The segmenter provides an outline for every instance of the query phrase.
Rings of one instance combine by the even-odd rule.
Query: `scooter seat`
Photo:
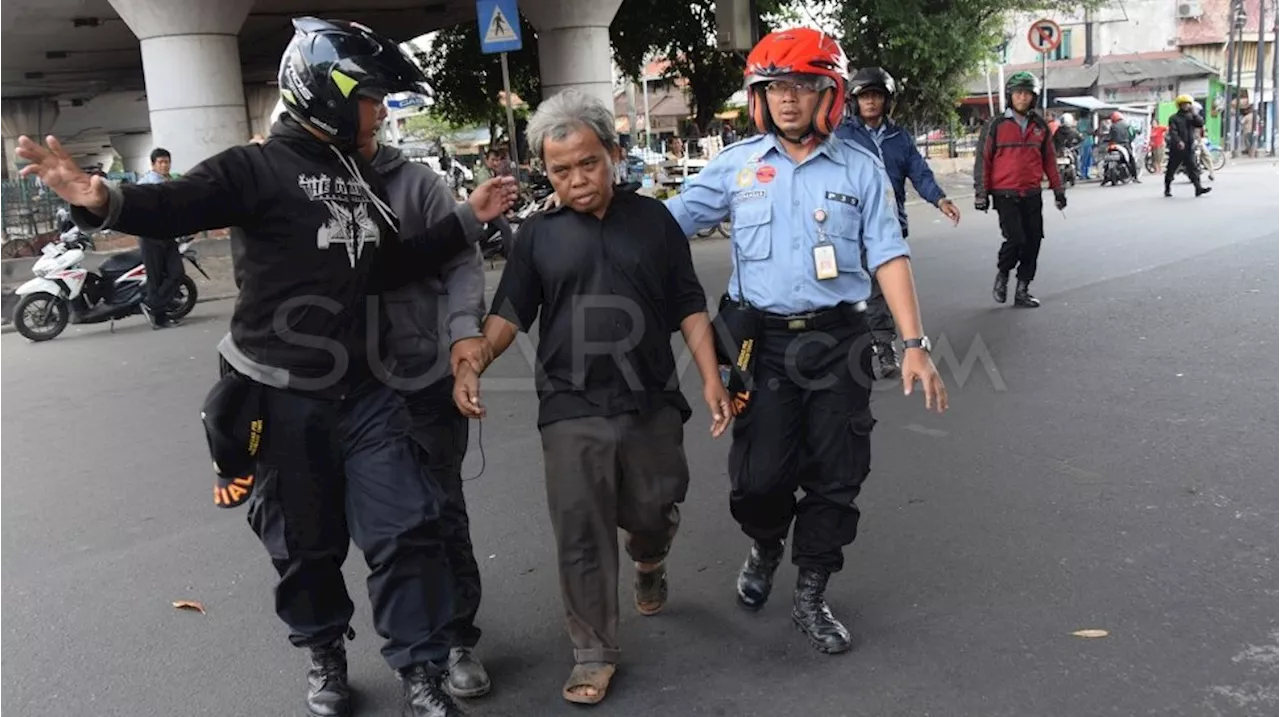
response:
[[[142,263],[142,256],[140,250],[132,250],[111,255],[100,264],[98,270],[104,279],[115,279]]]

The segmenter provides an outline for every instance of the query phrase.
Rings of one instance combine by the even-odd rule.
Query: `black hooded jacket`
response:
[[[465,249],[476,219],[467,204],[427,229],[424,235],[402,238],[380,177],[362,157],[344,154],[315,137],[287,116],[273,126],[267,143],[233,147],[209,158],[178,179],[164,184],[109,186],[110,201],[106,221],[78,207],[73,214],[81,226],[98,226],[140,236],[175,237],[215,228],[232,227],[239,295],[231,321],[230,344],[219,347],[234,367],[261,381],[284,388],[339,393],[368,374],[368,349],[377,347],[383,327],[366,327],[365,298],[426,275],[437,275],[443,263]]]

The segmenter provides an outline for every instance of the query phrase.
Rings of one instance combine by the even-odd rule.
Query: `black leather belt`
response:
[[[836,326],[849,323],[853,315],[866,311],[866,301],[861,301],[853,304],[845,304],[835,307],[802,314],[790,315],[781,315],[769,313],[762,313],[762,326],[767,329],[797,332],[826,330]]]

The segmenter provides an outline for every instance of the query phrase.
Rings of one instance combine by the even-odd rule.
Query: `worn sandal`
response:
[[[605,698],[610,682],[616,670],[615,665],[608,663],[593,662],[576,664],[564,685],[562,692],[563,698],[572,703],[590,705],[597,704]],[[584,688],[590,688],[595,690],[595,694],[591,695],[584,692],[575,692]]]
[[[661,612],[668,598],[668,581],[665,563],[661,563],[651,571],[643,571],[637,568],[635,583],[635,607],[642,615],[651,616]]]

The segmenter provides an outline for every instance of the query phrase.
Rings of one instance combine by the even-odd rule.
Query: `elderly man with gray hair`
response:
[[[598,99],[569,89],[543,102],[526,128],[532,154],[542,159],[561,206],[527,220],[522,227],[482,330],[492,349],[458,366],[453,399],[466,416],[482,418],[478,376],[509,347],[518,333],[539,322],[537,386],[548,504],[556,538],[562,595],[576,664],[561,693],[570,703],[593,704],[603,699],[620,657],[618,638],[618,528],[626,532],[626,550],[635,564],[635,607],[642,615],[654,615],[664,607],[668,591],[665,561],[677,530],[690,475],[683,449],[683,425],[692,412],[680,390],[670,338],[678,327],[693,354],[704,385],[703,396],[712,416],[712,435],[721,436],[733,416],[730,402],[719,376],[703,288],[695,274],[688,239],[661,202],[615,187],[613,166],[620,156],[613,116]]]

